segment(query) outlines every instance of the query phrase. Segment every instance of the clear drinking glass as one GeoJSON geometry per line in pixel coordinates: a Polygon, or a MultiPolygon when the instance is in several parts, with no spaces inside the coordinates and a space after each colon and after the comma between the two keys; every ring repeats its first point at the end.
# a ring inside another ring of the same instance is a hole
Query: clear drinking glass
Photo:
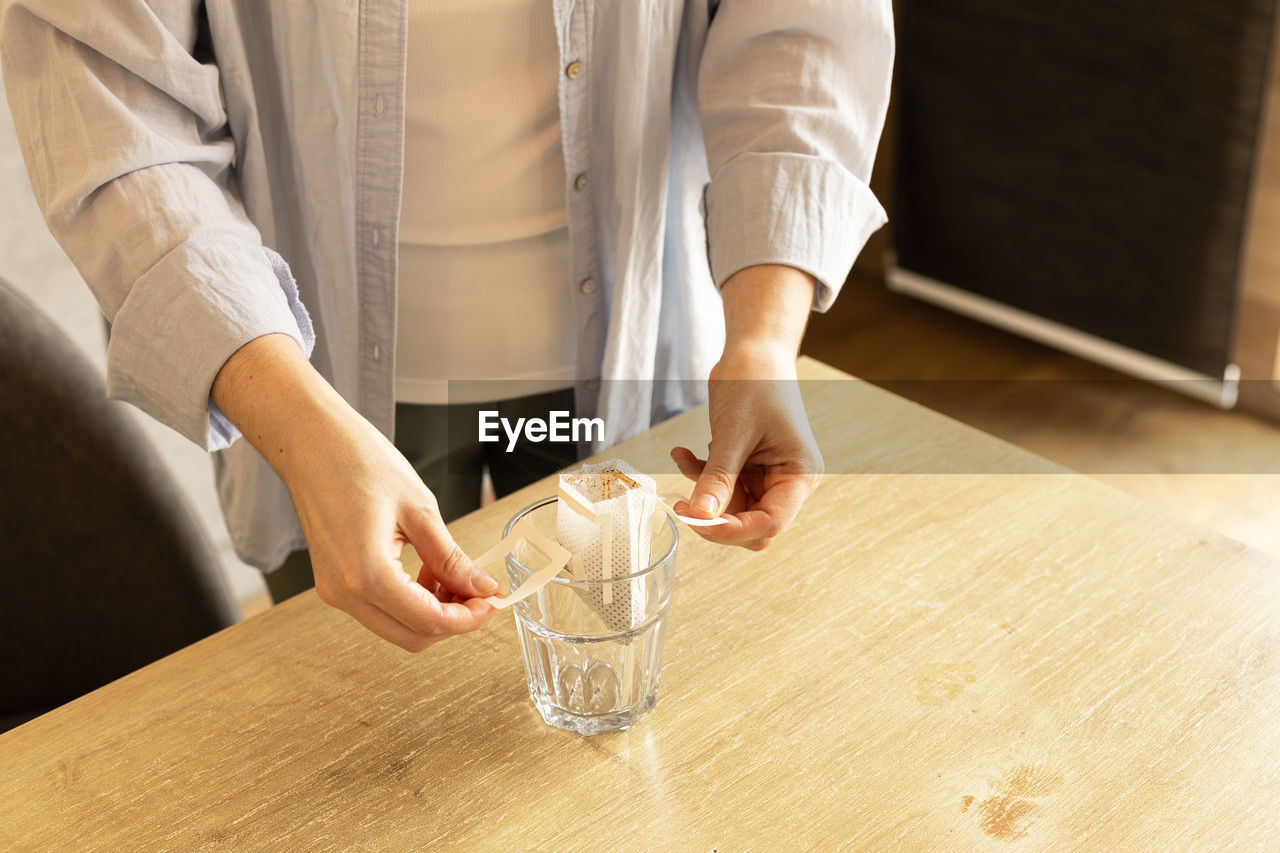
{"type": "MultiPolygon", "coordinates": [[[[513,607],[531,699],[548,724],[586,735],[630,727],[655,705],[667,614],[673,585],[678,539],[677,527],[666,513],[656,511],[650,528],[652,564],[632,573],[607,580],[557,577],[513,607]],[[615,612],[612,628],[598,615],[601,601],[621,600],[622,593],[629,593],[629,615],[620,624],[615,612]]],[[[508,535],[518,521],[526,519],[551,540],[555,538],[558,497],[550,497],[517,512],[502,533],[508,535]]],[[[546,561],[522,541],[505,559],[512,590],[516,589],[546,561]]]]}

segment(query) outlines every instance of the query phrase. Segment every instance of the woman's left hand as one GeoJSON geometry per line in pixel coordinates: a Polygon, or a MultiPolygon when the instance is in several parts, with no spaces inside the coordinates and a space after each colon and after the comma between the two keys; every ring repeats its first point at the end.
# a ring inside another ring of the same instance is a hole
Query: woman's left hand
{"type": "Polygon", "coordinates": [[[722,515],[728,520],[718,525],[692,528],[700,536],[714,542],[762,550],[793,522],[804,502],[818,486],[824,465],[804,410],[795,371],[795,351],[786,347],[732,347],[732,343],[712,372],[709,384],[709,412],[712,438],[705,461],[683,446],[673,449],[670,455],[683,474],[697,483],[688,504],[677,503],[676,512],[707,519],[722,515]]]}

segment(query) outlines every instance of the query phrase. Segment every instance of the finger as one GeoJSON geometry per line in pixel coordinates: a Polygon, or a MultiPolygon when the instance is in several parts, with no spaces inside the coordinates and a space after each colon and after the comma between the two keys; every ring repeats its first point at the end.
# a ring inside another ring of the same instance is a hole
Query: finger
{"type": "Polygon", "coordinates": [[[429,570],[424,569],[419,573],[418,582],[442,603],[465,601],[469,596],[458,595],[443,585],[430,574],[429,570]]]}
{"type": "Polygon", "coordinates": [[[671,451],[670,455],[682,475],[688,479],[696,482],[705,466],[705,462],[697,457],[692,451],[684,447],[676,447],[671,451]]]}
{"type": "MultiPolygon", "coordinates": [[[[721,507],[720,515],[741,511],[746,507],[750,499],[750,467],[739,473],[734,490],[727,506],[721,507]]],[[[671,452],[671,456],[685,477],[696,482],[706,463],[694,455],[687,448],[676,448],[671,452]]],[[[700,514],[693,511],[688,501],[678,501],[672,508],[679,515],[691,518],[698,518],[700,514]]]]}
{"type": "MultiPolygon", "coordinates": [[[[768,526],[762,522],[756,510],[746,510],[741,512],[719,516],[723,523],[706,527],[690,527],[697,535],[708,541],[721,544],[744,546],[767,535],[768,526]]],[[[677,505],[676,512],[683,514],[677,505]]]]}
{"type": "Polygon", "coordinates": [[[430,574],[429,570],[424,570],[419,573],[418,581],[442,603],[464,601],[471,596],[459,595],[446,587],[430,574]]]}
{"type": "Polygon", "coordinates": [[[749,539],[773,539],[789,527],[798,515],[802,506],[817,486],[817,478],[808,474],[782,475],[774,474],[765,476],[761,483],[759,497],[750,502],[750,509],[732,513],[732,517],[739,523],[733,526],[721,525],[722,531],[736,544],[742,544],[749,539]]]}
{"type": "Polygon", "coordinates": [[[424,587],[439,600],[444,600],[445,596],[452,594],[447,589],[442,587],[438,580],[437,580],[424,565],[420,570],[417,579],[418,583],[424,587]]]}
{"type": "Polygon", "coordinates": [[[357,601],[351,604],[348,613],[373,633],[409,652],[420,652],[432,644],[434,640],[416,633],[378,608],[363,602],[357,601]]]}
{"type": "Polygon", "coordinates": [[[475,565],[456,543],[438,513],[424,507],[406,511],[403,526],[407,536],[423,562],[423,569],[451,591],[465,597],[483,597],[496,594],[499,589],[498,581],[475,565]]]}
{"type": "Polygon", "coordinates": [[[708,533],[705,528],[699,528],[694,530],[697,535],[714,544],[731,547],[736,547],[754,551],[762,550],[769,543],[773,541],[772,539],[742,540],[727,541],[722,538],[713,538],[714,534],[708,533]]]}
{"type": "Polygon", "coordinates": [[[705,532],[704,537],[724,544],[733,544],[748,547],[761,540],[772,540],[784,531],[794,520],[813,488],[805,477],[787,477],[772,484],[762,496],[747,510],[723,516],[727,521],[705,532]]]}
{"type": "Polygon", "coordinates": [[[706,462],[698,477],[689,503],[694,512],[694,517],[714,518],[724,511],[733,495],[738,476],[753,448],[750,437],[741,433],[722,435],[713,437],[706,462]]]}
{"type": "Polygon", "coordinates": [[[804,503],[812,493],[815,487],[815,478],[803,475],[781,477],[772,483],[756,503],[753,510],[764,514],[768,520],[760,519],[761,538],[772,538],[788,528],[794,521],[804,503]]]}
{"type": "Polygon", "coordinates": [[[699,537],[714,544],[723,545],[732,545],[737,543],[727,542],[717,537],[716,531],[721,525],[706,527],[698,526],[689,528],[690,531],[699,537]]]}
{"type": "MultiPolygon", "coordinates": [[[[705,540],[721,544],[732,544],[741,545],[756,537],[748,530],[744,530],[742,517],[748,514],[748,510],[741,508],[735,512],[726,512],[718,517],[719,524],[707,526],[689,525],[688,528],[705,540]]],[[[677,501],[672,504],[672,509],[677,516],[696,517],[687,501],[677,501]]],[[[739,496],[735,496],[735,502],[742,503],[739,496]]]]}
{"type": "Polygon", "coordinates": [[[379,573],[369,601],[418,634],[432,639],[471,631],[483,626],[496,611],[484,598],[469,598],[461,602],[442,602],[401,570],[388,573],[379,573]]]}
{"type": "Polygon", "coordinates": [[[742,541],[725,541],[711,538],[715,534],[710,534],[706,528],[698,528],[693,531],[703,538],[716,544],[742,548],[753,551],[761,551],[768,547],[773,542],[776,537],[771,537],[763,539],[748,540],[742,541]]]}

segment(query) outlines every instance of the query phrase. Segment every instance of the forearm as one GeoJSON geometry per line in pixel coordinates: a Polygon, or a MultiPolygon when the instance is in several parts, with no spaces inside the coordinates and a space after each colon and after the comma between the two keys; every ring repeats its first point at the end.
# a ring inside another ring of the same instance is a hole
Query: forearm
{"type": "Polygon", "coordinates": [[[798,352],[812,303],[815,284],[813,277],[796,268],[784,265],[764,264],[744,268],[730,277],[722,288],[726,330],[726,353],[756,352],[793,360],[798,352]]]}
{"type": "Polygon", "coordinates": [[[302,455],[324,446],[324,442],[316,440],[324,433],[342,429],[343,424],[359,416],[309,362],[295,340],[284,334],[269,334],[254,339],[235,352],[225,363],[215,378],[211,391],[212,400],[284,479],[302,455]]]}

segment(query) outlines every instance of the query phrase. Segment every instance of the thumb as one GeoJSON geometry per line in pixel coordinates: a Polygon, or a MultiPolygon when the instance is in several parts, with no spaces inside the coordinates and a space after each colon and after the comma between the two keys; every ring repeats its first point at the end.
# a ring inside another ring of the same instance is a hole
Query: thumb
{"type": "Polygon", "coordinates": [[[689,506],[711,519],[720,515],[730,503],[738,476],[752,449],[743,435],[714,437],[709,448],[708,460],[698,478],[689,501],[689,506]]]}
{"type": "Polygon", "coordinates": [[[405,525],[407,537],[424,563],[420,576],[429,575],[453,593],[466,597],[484,597],[496,594],[499,588],[498,581],[477,566],[456,543],[438,514],[422,508],[408,514],[405,525]]]}

